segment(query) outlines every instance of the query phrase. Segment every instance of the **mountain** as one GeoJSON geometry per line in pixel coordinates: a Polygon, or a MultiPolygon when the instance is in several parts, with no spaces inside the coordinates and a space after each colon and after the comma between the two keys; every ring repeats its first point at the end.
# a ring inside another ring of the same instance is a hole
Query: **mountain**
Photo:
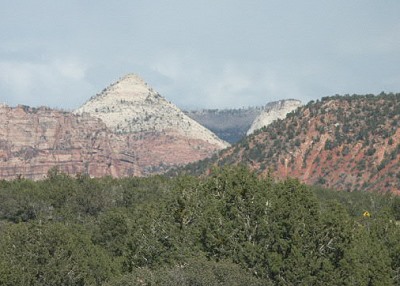
{"type": "Polygon", "coordinates": [[[185,114],[213,132],[220,138],[232,144],[237,143],[247,135],[251,134],[255,130],[260,128],[269,124],[274,120],[283,118],[290,112],[302,104],[299,100],[290,99],[288,100],[281,100],[267,103],[265,106],[236,109],[224,109],[220,110],[216,109],[208,109],[185,111],[185,114]]]}
{"type": "Polygon", "coordinates": [[[165,172],[172,167],[186,164],[203,159],[230,145],[219,139],[216,135],[188,117],[175,106],[162,97],[137,76],[127,75],[95,96],[73,113],[56,110],[44,107],[38,108],[19,106],[14,108],[4,105],[0,106],[0,119],[2,123],[0,127],[0,179],[12,179],[20,176],[33,179],[42,179],[52,167],[56,167],[62,171],[71,175],[81,173],[96,177],[108,175],[117,177],[128,176],[143,176],[165,172]]]}
{"type": "Polygon", "coordinates": [[[275,121],[267,127],[262,128],[239,143],[219,153],[219,156],[188,166],[187,170],[203,170],[213,164],[223,165],[236,164],[245,164],[263,174],[271,172],[278,178],[295,177],[308,184],[315,184],[330,188],[352,191],[356,190],[400,193],[400,94],[382,94],[377,96],[371,95],[363,95],[324,97],[321,101],[311,102],[288,114],[285,119],[275,121]]]}
{"type": "Polygon", "coordinates": [[[93,97],[81,107],[77,109],[74,113],[79,114],[87,113],[94,117],[100,118],[114,133],[121,133],[136,134],[146,132],[161,134],[165,136],[178,134],[190,140],[199,140],[207,142],[211,145],[215,146],[215,149],[221,149],[230,145],[221,140],[214,134],[187,116],[177,107],[164,98],[138,76],[133,74],[128,74],[104,90],[98,95],[93,97]]]}
{"type": "Polygon", "coordinates": [[[253,122],[246,134],[249,135],[253,133],[257,130],[263,128],[261,127],[267,126],[277,119],[281,119],[285,118],[287,114],[302,105],[301,101],[292,99],[287,100],[281,100],[276,102],[272,102],[266,105],[261,113],[253,122]]]}
{"type": "Polygon", "coordinates": [[[133,152],[124,147],[125,143],[121,139],[113,135],[99,119],[88,116],[79,116],[68,112],[58,111],[44,107],[34,108],[23,106],[12,108],[1,104],[0,109],[0,156],[0,179],[13,179],[19,176],[32,179],[42,179],[52,167],[56,167],[61,171],[71,174],[86,173],[94,176],[117,175],[134,175],[139,171],[136,162],[132,160],[133,152]]]}

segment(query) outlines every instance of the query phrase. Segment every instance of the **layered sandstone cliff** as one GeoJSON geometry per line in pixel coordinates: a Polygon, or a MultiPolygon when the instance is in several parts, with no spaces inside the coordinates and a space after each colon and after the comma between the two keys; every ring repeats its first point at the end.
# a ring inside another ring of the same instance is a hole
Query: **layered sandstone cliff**
{"type": "Polygon", "coordinates": [[[0,157],[0,178],[11,179],[21,176],[32,179],[42,179],[51,168],[55,167],[68,174],[86,173],[92,176],[101,176],[108,175],[117,176],[121,174],[128,175],[133,175],[139,171],[137,165],[132,159],[133,153],[122,152],[125,142],[110,132],[105,125],[99,119],[88,116],[80,116],[43,107],[39,108],[32,108],[25,106],[20,106],[13,108],[3,105],[0,109],[0,157]]]}

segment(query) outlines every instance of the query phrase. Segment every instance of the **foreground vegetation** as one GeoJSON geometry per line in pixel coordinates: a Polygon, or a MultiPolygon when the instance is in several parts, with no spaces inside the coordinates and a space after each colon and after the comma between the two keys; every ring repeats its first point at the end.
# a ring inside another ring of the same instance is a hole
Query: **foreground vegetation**
{"type": "Polygon", "coordinates": [[[261,179],[244,167],[216,169],[206,178],[183,176],[171,179],[163,177],[114,179],[110,178],[93,179],[83,176],[72,178],[53,169],[46,180],[38,182],[21,179],[10,182],[0,180],[0,285],[249,285],[400,285],[400,228],[397,223],[400,218],[400,199],[396,197],[357,192],[350,193],[329,191],[306,186],[293,179],[277,182],[271,177],[261,179]]]}

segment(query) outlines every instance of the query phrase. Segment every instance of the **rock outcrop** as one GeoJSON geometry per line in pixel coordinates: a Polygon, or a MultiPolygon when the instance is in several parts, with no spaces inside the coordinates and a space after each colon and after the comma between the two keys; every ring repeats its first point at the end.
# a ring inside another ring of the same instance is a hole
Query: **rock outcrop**
{"type": "Polygon", "coordinates": [[[275,102],[268,103],[265,107],[262,113],[256,118],[247,132],[247,136],[253,133],[257,130],[267,126],[277,119],[285,119],[286,115],[302,105],[301,101],[293,99],[287,100],[282,100],[275,102]]]}
{"type": "Polygon", "coordinates": [[[125,175],[134,175],[140,171],[132,158],[135,154],[126,150],[124,140],[112,134],[101,120],[86,115],[80,116],[43,107],[39,108],[32,108],[25,106],[20,106],[13,108],[3,105],[0,108],[0,158],[0,179],[13,179],[19,176],[32,179],[43,179],[51,168],[56,167],[61,171],[70,174],[86,173],[92,176],[99,176],[110,175],[114,176],[125,175]]]}

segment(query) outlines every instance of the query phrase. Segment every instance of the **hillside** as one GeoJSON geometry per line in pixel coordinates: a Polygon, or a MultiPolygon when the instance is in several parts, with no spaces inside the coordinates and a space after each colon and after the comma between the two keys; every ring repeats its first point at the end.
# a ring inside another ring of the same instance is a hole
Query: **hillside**
{"type": "Polygon", "coordinates": [[[265,174],[270,171],[280,178],[295,177],[308,184],[315,184],[331,188],[354,191],[355,190],[400,193],[400,94],[382,94],[378,96],[369,95],[337,96],[324,98],[320,101],[310,103],[289,114],[286,119],[277,121],[255,133],[239,143],[220,153],[220,157],[198,163],[187,168],[193,170],[204,168],[209,164],[227,165],[244,163],[259,172],[265,174]]]}

